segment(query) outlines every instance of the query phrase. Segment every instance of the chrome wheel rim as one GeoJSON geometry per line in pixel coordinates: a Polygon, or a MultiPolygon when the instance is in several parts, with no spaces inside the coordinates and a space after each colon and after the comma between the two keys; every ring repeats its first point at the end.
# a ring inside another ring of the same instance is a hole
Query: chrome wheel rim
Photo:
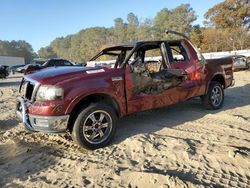
{"type": "Polygon", "coordinates": [[[223,96],[222,95],[222,90],[219,86],[215,86],[212,90],[211,97],[211,99],[213,106],[217,107],[218,106],[221,104],[223,96]]]}
{"type": "Polygon", "coordinates": [[[89,143],[94,144],[98,144],[104,142],[109,136],[112,130],[112,118],[106,111],[98,110],[93,112],[85,119],[83,126],[83,133],[84,137],[89,143]]]}

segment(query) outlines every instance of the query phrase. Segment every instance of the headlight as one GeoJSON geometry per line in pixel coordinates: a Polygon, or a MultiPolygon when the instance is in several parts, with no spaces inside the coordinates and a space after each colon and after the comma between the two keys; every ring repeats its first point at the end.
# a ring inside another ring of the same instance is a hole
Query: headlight
{"type": "Polygon", "coordinates": [[[44,101],[47,100],[61,100],[63,97],[63,89],[59,87],[53,86],[40,86],[37,92],[36,96],[36,100],[44,101]]]}

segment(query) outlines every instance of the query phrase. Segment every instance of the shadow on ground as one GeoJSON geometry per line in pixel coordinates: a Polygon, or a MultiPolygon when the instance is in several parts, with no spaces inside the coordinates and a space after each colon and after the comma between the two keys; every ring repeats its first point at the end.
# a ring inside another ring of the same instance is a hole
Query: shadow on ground
{"type": "Polygon", "coordinates": [[[16,81],[12,82],[6,82],[0,83],[0,87],[8,87],[15,86],[19,86],[21,81],[16,81]]]}
{"type": "Polygon", "coordinates": [[[18,125],[19,123],[20,122],[16,119],[12,118],[13,119],[1,120],[0,121],[0,131],[5,131],[10,129],[18,125]]]}

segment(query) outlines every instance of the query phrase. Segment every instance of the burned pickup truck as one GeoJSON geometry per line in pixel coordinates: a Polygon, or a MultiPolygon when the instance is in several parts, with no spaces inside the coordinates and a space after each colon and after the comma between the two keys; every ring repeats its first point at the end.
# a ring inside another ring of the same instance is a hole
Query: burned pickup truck
{"type": "Polygon", "coordinates": [[[17,114],[28,130],[54,133],[65,132],[69,132],[74,140],[79,146],[92,149],[106,146],[111,141],[115,134],[117,119],[129,114],[170,105],[196,97],[200,97],[202,103],[206,108],[215,110],[222,107],[224,98],[224,94],[223,90],[232,85],[234,81],[233,76],[233,63],[231,58],[226,58],[209,60],[205,60],[189,40],[185,39],[170,41],[148,41],[138,42],[106,48],[96,55],[91,61],[109,60],[115,63],[114,67],[58,67],[50,68],[25,76],[20,86],[20,95],[17,101],[17,114]]]}

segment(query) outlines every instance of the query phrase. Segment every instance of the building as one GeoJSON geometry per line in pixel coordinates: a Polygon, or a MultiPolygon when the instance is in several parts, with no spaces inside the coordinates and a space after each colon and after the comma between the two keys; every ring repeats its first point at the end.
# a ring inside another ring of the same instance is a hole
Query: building
{"type": "Polygon", "coordinates": [[[18,57],[4,56],[0,56],[0,66],[3,65],[11,66],[18,65],[24,65],[25,63],[25,61],[23,57],[18,57]]]}

